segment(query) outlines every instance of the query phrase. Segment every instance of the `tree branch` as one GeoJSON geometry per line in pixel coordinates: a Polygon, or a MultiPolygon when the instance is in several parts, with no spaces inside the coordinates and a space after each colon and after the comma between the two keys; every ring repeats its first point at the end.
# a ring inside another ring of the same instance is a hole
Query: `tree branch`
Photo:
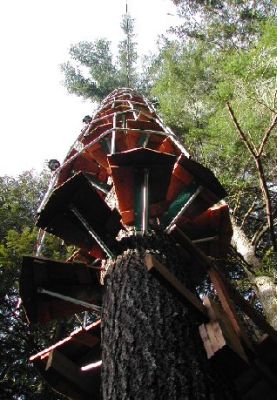
{"type": "Polygon", "coordinates": [[[277,124],[277,113],[276,113],[273,119],[271,124],[266,131],[262,140],[259,150],[257,154],[258,157],[260,157],[264,148],[264,147],[267,142],[269,138],[270,134],[274,128],[277,124]]]}
{"type": "Polygon", "coordinates": [[[245,145],[253,157],[256,159],[257,155],[257,151],[254,145],[254,144],[251,143],[243,131],[237,119],[231,106],[229,102],[227,102],[226,105],[232,120],[241,138],[245,144],[245,145]]]}
{"type": "Polygon", "coordinates": [[[253,210],[254,209],[257,197],[256,196],[252,204],[247,211],[244,216],[241,224],[240,227],[242,229],[246,221],[246,220],[253,210]]]}
{"type": "Polygon", "coordinates": [[[260,186],[263,196],[266,209],[266,215],[269,229],[272,243],[274,251],[277,252],[277,245],[275,232],[274,228],[273,211],[270,195],[265,176],[262,161],[260,157],[256,157],[255,160],[260,182],[260,186]]]}

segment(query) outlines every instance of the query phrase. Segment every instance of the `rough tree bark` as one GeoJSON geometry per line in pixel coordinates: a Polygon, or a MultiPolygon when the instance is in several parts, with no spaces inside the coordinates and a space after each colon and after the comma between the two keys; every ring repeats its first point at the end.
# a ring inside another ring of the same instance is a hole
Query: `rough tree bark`
{"type": "Polygon", "coordinates": [[[178,279],[189,287],[191,280],[189,273],[189,260],[181,256],[172,242],[167,238],[160,236],[155,238],[141,239],[137,238],[129,239],[126,244],[126,251],[114,261],[110,263],[106,278],[106,291],[103,304],[102,327],[102,358],[103,362],[102,373],[102,382],[103,400],[129,400],[133,399],[146,400],[169,400],[231,399],[235,398],[230,389],[221,382],[210,369],[198,331],[198,327],[202,318],[188,303],[181,301],[180,297],[162,282],[158,276],[148,272],[144,263],[144,257],[147,251],[153,253],[178,279]]]}

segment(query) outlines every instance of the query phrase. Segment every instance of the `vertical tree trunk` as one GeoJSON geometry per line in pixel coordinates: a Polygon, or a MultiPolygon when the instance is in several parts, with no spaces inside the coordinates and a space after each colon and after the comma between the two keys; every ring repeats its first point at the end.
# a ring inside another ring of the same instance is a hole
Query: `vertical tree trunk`
{"type": "MultiPolygon", "coordinates": [[[[263,308],[265,316],[267,320],[273,328],[277,329],[277,290],[276,279],[270,276],[261,275],[255,276],[252,272],[248,271],[248,277],[253,284],[254,288],[263,308]]],[[[243,231],[236,223],[234,218],[231,218],[232,222],[233,230],[233,234],[232,243],[237,251],[250,266],[253,271],[257,271],[262,269],[262,263],[260,259],[256,256],[255,251],[255,246],[253,246],[243,231]]]]}
{"type": "Polygon", "coordinates": [[[273,277],[267,276],[258,276],[254,278],[257,289],[257,293],[260,301],[263,307],[264,312],[267,319],[273,328],[277,330],[277,288],[276,281],[273,277]]]}
{"type": "Polygon", "coordinates": [[[179,280],[189,285],[188,267],[185,260],[178,255],[177,248],[163,237],[148,240],[136,239],[126,247],[131,247],[110,266],[106,276],[106,292],[104,297],[102,323],[102,358],[103,362],[102,375],[102,382],[103,400],[127,400],[131,399],[146,400],[166,400],[230,399],[234,398],[229,389],[221,384],[219,380],[210,371],[198,331],[201,318],[191,306],[185,303],[155,275],[148,272],[144,264],[144,258],[147,248],[177,276],[179,280]]]}

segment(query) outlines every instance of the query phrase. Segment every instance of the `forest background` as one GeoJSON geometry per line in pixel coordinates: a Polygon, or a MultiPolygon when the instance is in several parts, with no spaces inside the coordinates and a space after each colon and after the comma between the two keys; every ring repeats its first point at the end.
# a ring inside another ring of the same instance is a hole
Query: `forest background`
{"type": "MultiPolygon", "coordinates": [[[[163,119],[181,139],[192,157],[211,169],[228,191],[228,201],[231,210],[234,233],[232,245],[227,259],[223,263],[226,273],[232,282],[255,307],[266,316],[271,325],[277,329],[276,245],[277,199],[276,133],[277,117],[277,51],[276,0],[262,0],[258,2],[250,0],[175,0],[176,10],[181,18],[182,23],[160,38],[155,54],[139,57],[136,50],[135,22],[129,14],[123,15],[122,26],[126,39],[119,43],[117,56],[112,55],[111,44],[103,38],[93,42],[81,42],[72,46],[69,53],[69,59],[62,67],[64,74],[64,83],[70,93],[98,103],[115,88],[128,86],[138,90],[154,102],[163,119]]],[[[0,177],[0,293],[1,297],[0,320],[1,357],[0,378],[0,399],[60,399],[59,395],[52,392],[40,379],[36,372],[27,361],[30,355],[58,339],[72,328],[72,324],[54,324],[43,333],[47,339],[42,341],[41,328],[26,326],[22,310],[18,307],[18,281],[22,254],[32,254],[36,242],[37,230],[34,226],[36,211],[48,184],[50,173],[43,171],[39,176],[28,170],[17,178],[6,176],[0,177]]],[[[48,235],[42,254],[52,258],[66,258],[70,250],[60,241],[48,235]]]]}

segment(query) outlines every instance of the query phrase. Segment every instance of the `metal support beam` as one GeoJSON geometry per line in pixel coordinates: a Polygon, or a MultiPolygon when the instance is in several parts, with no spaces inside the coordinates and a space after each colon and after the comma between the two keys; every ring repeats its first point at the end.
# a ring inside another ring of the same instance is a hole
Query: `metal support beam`
{"type": "Polygon", "coordinates": [[[211,237],[210,237],[201,238],[197,239],[191,241],[195,244],[210,242],[218,240],[218,236],[213,236],[211,237]]]}
{"type": "Polygon", "coordinates": [[[87,230],[88,232],[99,245],[107,255],[110,259],[115,258],[115,256],[112,252],[104,242],[97,234],[81,214],[75,207],[71,207],[70,209],[73,213],[83,225],[87,230]]]}
{"type": "Polygon", "coordinates": [[[101,311],[101,307],[84,301],[77,299],[55,292],[47,290],[42,288],[38,288],[37,291],[39,293],[48,295],[73,304],[81,306],[96,312],[100,313],[101,311]]]}
{"type": "Polygon", "coordinates": [[[114,154],[116,150],[116,124],[117,118],[117,114],[116,112],[113,116],[113,126],[111,142],[111,154],[114,154]]]}
{"type": "Polygon", "coordinates": [[[145,168],[144,172],[142,192],[142,233],[144,234],[146,233],[148,229],[149,209],[149,170],[145,168]]]}
{"type": "Polygon", "coordinates": [[[149,210],[148,211],[149,205],[149,198],[148,194],[149,190],[149,170],[145,169],[143,170],[141,169],[137,171],[135,182],[135,202],[134,206],[135,214],[135,225],[137,234],[143,235],[147,232],[148,228],[149,210]]]}

